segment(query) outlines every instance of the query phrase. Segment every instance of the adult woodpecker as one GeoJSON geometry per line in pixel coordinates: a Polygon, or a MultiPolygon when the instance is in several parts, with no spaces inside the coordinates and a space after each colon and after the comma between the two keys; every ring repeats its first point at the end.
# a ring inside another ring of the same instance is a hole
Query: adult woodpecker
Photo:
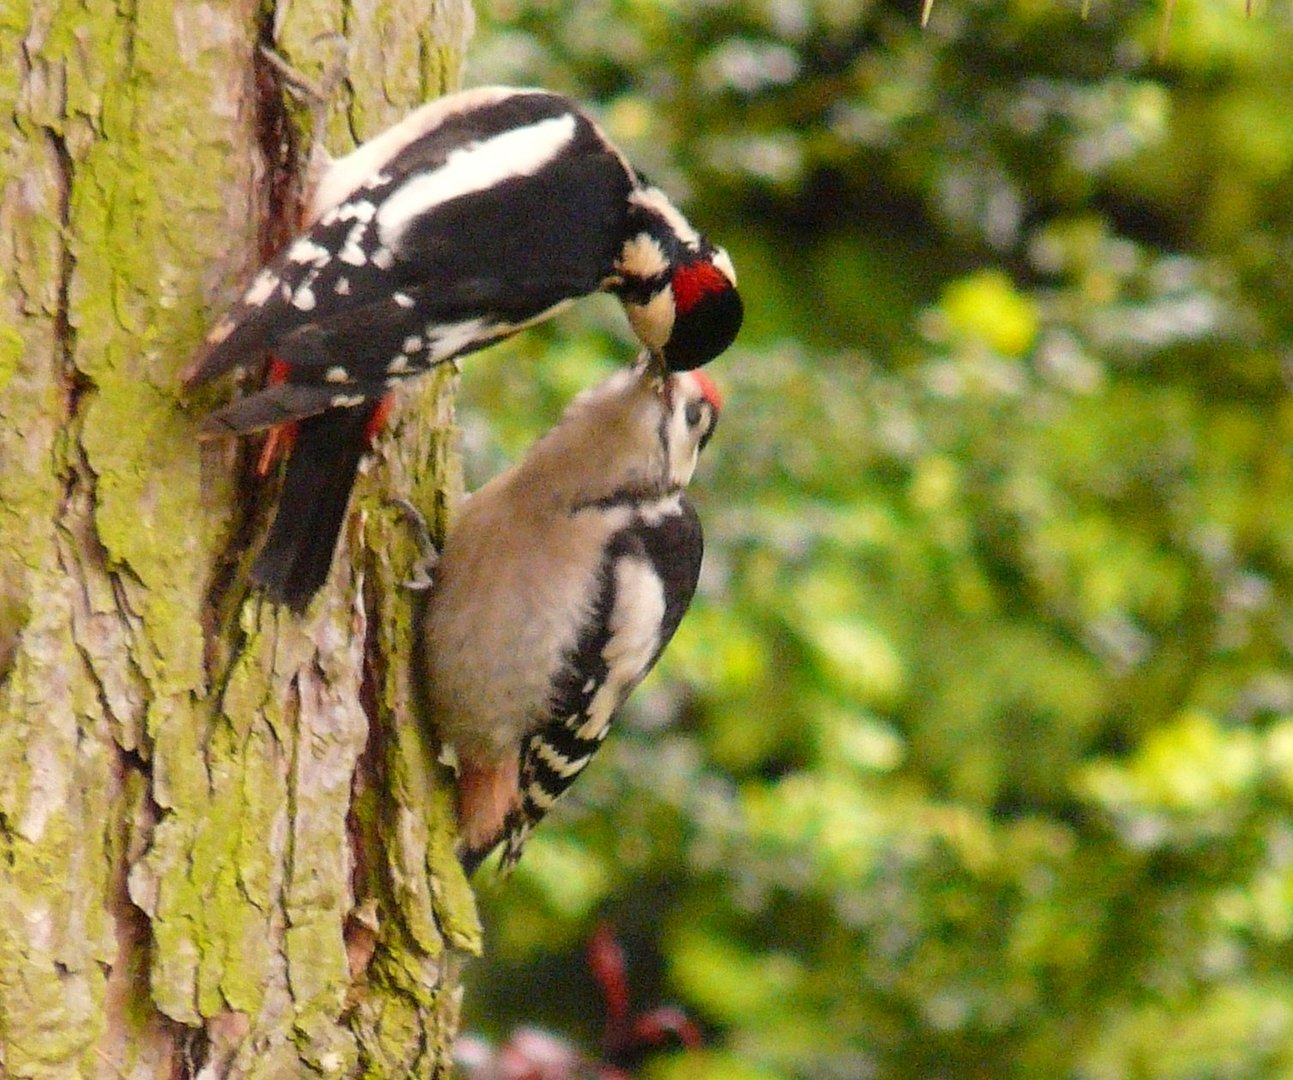
{"type": "Polygon", "coordinates": [[[272,355],[271,384],[214,412],[203,424],[204,436],[244,433],[287,424],[291,452],[277,515],[252,574],[272,599],[302,610],[327,575],[359,461],[384,419],[383,398],[395,383],[451,358],[475,351],[552,315],[580,296],[606,290],[621,299],[633,330],[652,355],[670,371],[691,370],[720,354],[734,339],[744,314],[729,256],[698,233],[660,190],[644,182],[594,121],[566,97],[543,90],[487,86],[434,100],[326,169],[312,196],[304,231],[258,274],[239,302],[217,322],[182,378],[188,388],[272,355]]]}
{"type": "Polygon", "coordinates": [[[714,384],[700,372],[662,373],[648,357],[575,399],[559,422],[520,462],[469,497],[440,554],[424,610],[421,665],[427,705],[442,741],[453,745],[458,761],[458,813],[464,865],[471,871],[501,841],[504,867],[516,863],[529,832],[589,761],[605,737],[613,714],[656,662],[691,602],[704,550],[700,522],[684,491],[717,421],[720,403],[714,384]]]}

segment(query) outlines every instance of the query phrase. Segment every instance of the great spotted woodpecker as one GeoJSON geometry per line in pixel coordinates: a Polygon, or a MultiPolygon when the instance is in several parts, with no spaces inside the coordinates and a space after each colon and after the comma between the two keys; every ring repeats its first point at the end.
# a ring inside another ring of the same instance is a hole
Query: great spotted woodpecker
{"type": "Polygon", "coordinates": [[[326,577],[360,458],[382,417],[378,403],[396,382],[454,357],[475,351],[552,315],[580,296],[606,290],[621,299],[635,334],[666,369],[694,369],[729,347],[744,314],[729,256],[698,233],[660,190],[644,182],[591,118],[562,95],[541,90],[488,87],[458,93],[429,103],[326,169],[312,196],[303,233],[258,274],[239,302],[217,322],[182,378],[190,389],[238,366],[274,356],[270,385],[211,414],[202,426],[203,435],[238,434],[286,424],[296,437],[274,525],[252,573],[272,599],[302,609],[326,577]]]}
{"type": "Polygon", "coordinates": [[[495,478],[468,499],[438,558],[423,617],[421,670],[430,713],[441,739],[455,748],[458,765],[458,809],[463,861],[470,872],[501,841],[504,867],[515,864],[530,831],[581,771],[605,738],[613,714],[654,665],[692,601],[704,550],[700,522],[684,491],[717,420],[720,402],[714,385],[702,372],[661,373],[649,357],[580,396],[519,464],[495,478]]]}

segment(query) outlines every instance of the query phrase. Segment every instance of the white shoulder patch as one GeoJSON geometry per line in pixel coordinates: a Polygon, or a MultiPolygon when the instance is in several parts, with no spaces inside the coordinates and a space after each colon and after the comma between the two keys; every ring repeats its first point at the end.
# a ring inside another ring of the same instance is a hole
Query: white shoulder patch
{"type": "Polygon", "coordinates": [[[649,668],[659,643],[659,635],[666,608],[663,583],[648,561],[633,556],[619,559],[614,568],[616,586],[609,638],[603,650],[603,658],[607,665],[607,680],[598,690],[588,710],[589,718],[577,734],[582,739],[598,739],[603,737],[611,715],[649,668]]]}
{"type": "Polygon", "coordinates": [[[378,209],[376,221],[382,243],[391,248],[397,248],[401,236],[412,220],[455,198],[485,189],[507,178],[533,174],[558,155],[574,138],[577,124],[575,114],[568,113],[514,129],[451,152],[440,168],[409,179],[387,198],[378,209]]]}
{"type": "Polygon", "coordinates": [[[334,160],[320,181],[311,200],[310,219],[315,219],[337,205],[380,172],[381,168],[415,140],[444,123],[449,117],[492,104],[525,91],[507,87],[493,86],[473,89],[435,99],[414,110],[397,123],[361,145],[349,154],[334,160]]]}

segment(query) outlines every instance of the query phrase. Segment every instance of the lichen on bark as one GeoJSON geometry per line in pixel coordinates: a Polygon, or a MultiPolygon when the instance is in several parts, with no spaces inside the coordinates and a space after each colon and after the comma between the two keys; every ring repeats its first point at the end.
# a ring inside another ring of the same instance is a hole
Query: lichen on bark
{"type": "Polygon", "coordinates": [[[255,57],[267,37],[304,68],[330,54],[318,31],[340,31],[353,53],[346,94],[330,114],[328,144],[338,152],[455,83],[471,12],[461,0],[357,2],[72,5],[36,0],[0,12],[0,83],[0,549],[0,1074],[15,1077],[235,1076],[390,1075],[441,1068],[456,1019],[455,954],[480,940],[470,891],[452,857],[452,804],[407,692],[413,602],[399,583],[414,555],[388,493],[443,509],[458,485],[450,435],[452,376],[447,373],[408,390],[395,429],[358,487],[345,548],[326,593],[301,620],[246,595],[244,567],[271,490],[250,479],[245,449],[196,443],[197,418],[227,386],[183,402],[175,378],[206,326],[249,276],[287,212],[283,171],[299,160],[266,143],[266,111],[284,107],[255,57]]]}

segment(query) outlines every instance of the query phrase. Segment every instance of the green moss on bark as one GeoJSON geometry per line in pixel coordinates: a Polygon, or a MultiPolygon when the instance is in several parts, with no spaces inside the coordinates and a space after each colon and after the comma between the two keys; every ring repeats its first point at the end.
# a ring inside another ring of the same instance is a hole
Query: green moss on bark
{"type": "MultiPolygon", "coordinates": [[[[455,1018],[445,947],[472,948],[479,938],[471,896],[451,855],[452,806],[402,690],[410,648],[409,600],[385,578],[377,602],[339,565],[334,589],[302,621],[235,597],[237,616],[221,627],[204,612],[215,573],[246,511],[234,447],[196,445],[197,411],[179,398],[175,377],[206,326],[253,269],[265,213],[251,68],[260,12],[254,2],[71,9],[48,0],[0,11],[0,54],[21,59],[0,72],[0,325],[0,766],[0,1071],[11,1077],[146,1076],[168,1073],[191,1035],[203,1030],[211,1066],[229,1076],[380,1075],[378,1062],[442,1062],[455,1018]],[[377,936],[373,963],[346,938],[351,908],[375,901],[377,936]],[[354,800],[354,774],[377,761],[395,786],[354,800]],[[376,695],[365,684],[365,668],[383,672],[376,695]]],[[[361,9],[342,3],[293,4],[278,28],[294,61],[310,51],[318,29],[343,29],[355,46],[349,121],[368,133],[455,81],[465,6],[405,2],[361,9]]],[[[359,497],[370,522],[385,522],[378,492],[432,490],[457,483],[447,440],[449,382],[430,380],[405,413],[403,432],[422,432],[438,449],[404,463],[404,444],[392,442],[359,497]]],[[[368,566],[372,543],[401,545],[393,530],[367,532],[361,515],[346,556],[368,566]]]]}

